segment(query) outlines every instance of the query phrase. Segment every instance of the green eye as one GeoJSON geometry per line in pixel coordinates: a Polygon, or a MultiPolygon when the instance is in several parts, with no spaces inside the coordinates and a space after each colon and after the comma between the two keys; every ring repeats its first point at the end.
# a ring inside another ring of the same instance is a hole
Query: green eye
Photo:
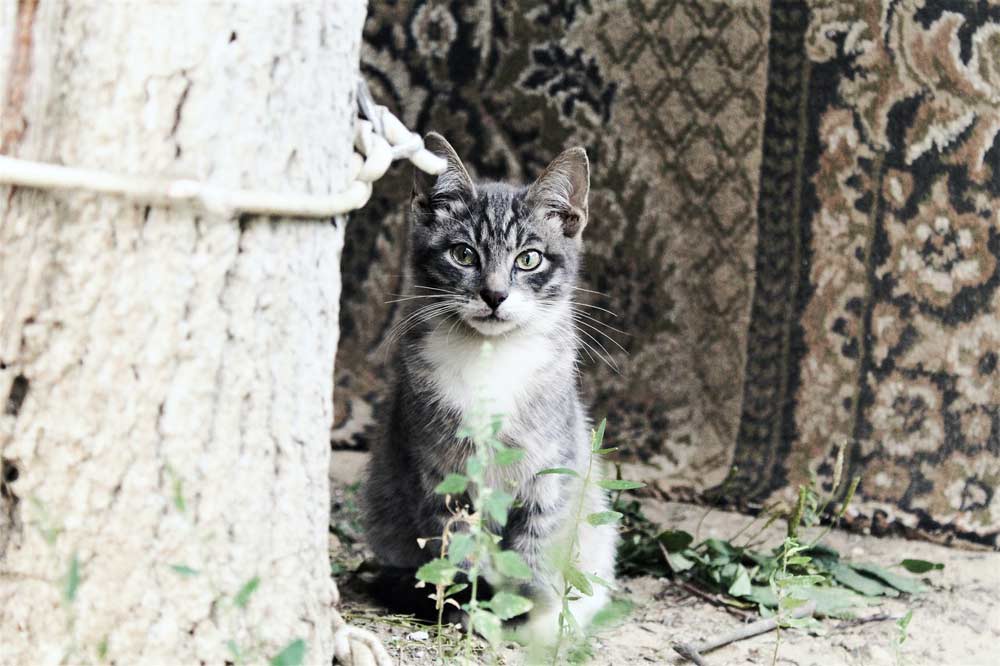
{"type": "Polygon", "coordinates": [[[452,257],[459,265],[466,266],[472,266],[476,260],[476,252],[469,246],[462,243],[451,248],[451,253],[452,257]]]}
{"type": "Polygon", "coordinates": [[[527,250],[516,257],[515,263],[518,268],[525,271],[529,271],[533,270],[539,266],[543,257],[540,252],[536,250],[527,250]]]}

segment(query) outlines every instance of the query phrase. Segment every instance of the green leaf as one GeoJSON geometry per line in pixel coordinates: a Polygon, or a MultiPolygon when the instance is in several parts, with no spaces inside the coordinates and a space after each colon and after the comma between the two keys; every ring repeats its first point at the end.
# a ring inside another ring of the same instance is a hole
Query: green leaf
{"type": "Polygon", "coordinates": [[[876,565],[865,563],[852,563],[850,566],[857,571],[873,576],[902,592],[910,594],[918,594],[926,591],[926,588],[914,579],[896,574],[882,567],[876,565]]]}
{"type": "Polygon", "coordinates": [[[803,598],[787,597],[779,599],[779,607],[784,611],[793,610],[806,604],[808,600],[803,598]]]}
{"type": "Polygon", "coordinates": [[[860,595],[850,590],[837,587],[813,586],[794,590],[794,596],[804,599],[810,600],[816,603],[816,615],[846,619],[854,617],[854,611],[860,607],[875,603],[860,595]]]}
{"type": "Polygon", "coordinates": [[[237,663],[242,663],[243,659],[242,654],[238,646],[234,640],[231,639],[226,642],[227,647],[236,660],[237,663]]]}
{"type": "Polygon", "coordinates": [[[501,466],[505,466],[513,464],[523,459],[525,455],[524,450],[507,447],[502,447],[496,451],[494,458],[494,463],[501,466]]]}
{"type": "Polygon", "coordinates": [[[739,573],[734,581],[728,590],[728,594],[735,597],[745,597],[750,595],[752,590],[749,575],[746,569],[742,565],[739,569],[739,573]]]}
{"type": "Polygon", "coordinates": [[[591,630],[596,631],[612,628],[623,622],[634,609],[633,603],[623,599],[616,599],[608,603],[595,614],[590,625],[591,630]]]}
{"type": "Polygon", "coordinates": [[[568,565],[563,572],[566,582],[586,596],[593,596],[593,588],[590,582],[584,573],[572,565],[568,565]]]}
{"type": "Polygon", "coordinates": [[[424,582],[435,585],[450,585],[453,581],[455,576],[458,572],[458,568],[446,559],[438,558],[427,563],[420,567],[415,575],[417,579],[424,582]]]}
{"type": "Polygon", "coordinates": [[[466,470],[469,477],[475,478],[481,475],[484,470],[484,466],[483,462],[479,456],[471,456],[466,463],[466,470]]]}
{"type": "Polygon", "coordinates": [[[474,541],[471,535],[467,533],[457,533],[451,535],[449,542],[447,551],[448,561],[452,564],[456,566],[460,565],[468,556],[474,546],[474,541]]]}
{"type": "Polygon", "coordinates": [[[905,559],[899,564],[911,573],[918,574],[922,574],[934,570],[944,570],[944,564],[917,559],[905,559]]]}
{"type": "Polygon", "coordinates": [[[456,495],[464,492],[468,485],[468,479],[465,475],[450,473],[435,487],[434,491],[436,494],[447,495],[445,494],[456,495]]]}
{"type": "Polygon", "coordinates": [[[444,596],[449,597],[469,587],[467,583],[458,583],[453,585],[452,585],[445,590],[444,596]]]}
{"type": "Polygon", "coordinates": [[[679,573],[685,571],[694,567],[695,563],[680,552],[670,552],[668,551],[666,559],[669,566],[674,573],[679,573]]]}
{"type": "Polygon", "coordinates": [[[520,554],[514,551],[505,550],[497,552],[493,556],[494,565],[496,569],[500,574],[509,578],[513,578],[523,580],[530,580],[533,576],[532,572],[520,554]]]}
{"type": "Polygon", "coordinates": [[[189,577],[198,575],[198,571],[186,565],[180,564],[174,564],[169,567],[176,573],[182,576],[189,577]]]}
{"type": "Polygon", "coordinates": [[[245,608],[249,602],[250,598],[259,586],[260,582],[260,578],[258,576],[254,576],[243,585],[234,597],[234,604],[240,608],[245,608]]]}
{"type": "Polygon", "coordinates": [[[906,614],[896,622],[897,631],[898,635],[896,641],[898,645],[902,645],[908,637],[907,633],[909,625],[913,616],[913,609],[908,609],[906,614]]]}
{"type": "Polygon", "coordinates": [[[617,447],[609,447],[607,448],[602,448],[594,450],[593,453],[597,455],[606,455],[614,452],[620,449],[617,447]]]}
{"type": "Polygon", "coordinates": [[[501,591],[492,598],[489,603],[489,608],[502,620],[508,620],[519,615],[526,613],[533,607],[533,602],[529,599],[509,592],[501,591]]]}
{"type": "Polygon", "coordinates": [[[560,619],[563,625],[561,631],[565,632],[564,635],[573,636],[581,636],[583,632],[582,628],[577,620],[570,610],[567,603],[564,602],[563,609],[560,614],[560,619]]]}
{"type": "Polygon", "coordinates": [[[748,597],[762,606],[768,608],[776,608],[778,604],[778,598],[774,593],[769,586],[753,585],[751,592],[748,597]]]}
{"type": "Polygon", "coordinates": [[[803,618],[786,617],[781,620],[782,625],[789,628],[796,628],[803,629],[821,626],[819,622],[815,617],[801,617],[803,618]]]}
{"type": "Polygon", "coordinates": [[[831,567],[830,571],[836,581],[842,585],[869,597],[883,596],[897,597],[899,594],[897,590],[881,583],[876,579],[857,573],[854,569],[838,562],[837,566],[831,567]]]}
{"type": "Polygon", "coordinates": [[[473,629],[486,639],[491,645],[495,646],[499,644],[502,639],[502,627],[500,618],[496,615],[487,611],[478,609],[472,612],[471,621],[473,629]]]}
{"type": "Polygon", "coordinates": [[[580,477],[579,476],[578,472],[569,468],[562,467],[550,468],[542,470],[536,473],[536,475],[548,475],[552,474],[563,475],[567,475],[576,477],[580,477]]]}
{"type": "Polygon", "coordinates": [[[738,551],[727,542],[716,538],[708,538],[703,543],[710,552],[723,556],[727,560],[731,559],[738,555],[738,551]]]}
{"type": "Polygon", "coordinates": [[[271,666],[301,666],[303,662],[306,650],[306,643],[301,639],[296,639],[288,644],[281,652],[270,660],[271,666]]]}
{"type": "Polygon", "coordinates": [[[602,488],[609,490],[632,490],[644,487],[646,484],[642,482],[612,479],[606,479],[597,481],[597,485],[602,488]]]}
{"type": "Polygon", "coordinates": [[[594,526],[599,526],[608,524],[617,523],[624,515],[616,511],[605,511],[589,514],[587,517],[587,521],[594,526]]]}
{"type": "Polygon", "coordinates": [[[67,603],[73,603],[75,599],[80,582],[80,567],[77,555],[74,552],[67,574],[64,589],[64,597],[67,603]]]}
{"type": "Polygon", "coordinates": [[[508,511],[514,501],[514,497],[507,492],[495,489],[492,489],[489,493],[483,500],[483,508],[487,515],[491,517],[501,526],[506,526],[508,515],[508,511]]]}
{"type": "Polygon", "coordinates": [[[596,452],[601,449],[605,433],[606,425],[606,417],[600,421],[600,422],[596,431],[593,432],[592,441],[592,451],[596,452]]]}
{"type": "Polygon", "coordinates": [[[597,575],[588,572],[584,572],[584,574],[590,581],[608,589],[613,590],[617,589],[615,584],[597,575]]]}
{"type": "Polygon", "coordinates": [[[665,547],[668,552],[678,552],[683,550],[689,546],[694,540],[693,536],[686,531],[678,530],[668,530],[661,533],[655,538],[665,547]]]}
{"type": "Polygon", "coordinates": [[[840,556],[838,551],[827,545],[822,543],[818,543],[809,547],[804,553],[817,561],[825,563],[830,563],[838,561],[840,556]]]}
{"type": "Polygon", "coordinates": [[[819,575],[791,575],[776,580],[776,584],[781,588],[787,588],[815,586],[825,581],[826,577],[819,575]]]}

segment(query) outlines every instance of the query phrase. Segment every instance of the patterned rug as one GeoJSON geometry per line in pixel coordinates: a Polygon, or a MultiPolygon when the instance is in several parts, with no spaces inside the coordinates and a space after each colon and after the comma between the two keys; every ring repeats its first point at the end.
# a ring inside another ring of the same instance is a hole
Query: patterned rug
{"type": "MultiPolygon", "coordinates": [[[[846,446],[849,470],[863,474],[853,525],[997,545],[1000,526],[1000,385],[997,380],[1000,189],[1000,2],[739,2],[676,0],[453,1],[402,0],[371,5],[362,67],[375,95],[411,127],[445,134],[478,177],[528,181],[564,146],[584,145],[594,164],[584,286],[596,292],[588,302],[614,312],[601,321],[625,332],[601,341],[610,364],[585,359],[583,385],[596,417],[607,416],[609,437],[649,468],[646,475],[671,496],[710,497],[750,508],[790,493],[811,475],[828,484],[837,447],[846,446]]],[[[383,340],[398,313],[385,302],[398,292],[411,173],[393,169],[367,208],[352,217],[343,268],[345,280],[333,447],[364,448],[375,424],[385,374],[383,340]]]]}

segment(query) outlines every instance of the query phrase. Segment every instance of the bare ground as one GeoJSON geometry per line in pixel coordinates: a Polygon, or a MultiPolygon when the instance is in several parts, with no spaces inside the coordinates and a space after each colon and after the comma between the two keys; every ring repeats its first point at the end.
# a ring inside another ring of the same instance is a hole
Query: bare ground
{"type": "MultiPolygon", "coordinates": [[[[932,590],[921,596],[885,600],[859,612],[859,620],[823,620],[821,634],[784,629],[774,662],[776,636],[773,632],[735,643],[703,655],[710,666],[775,663],[784,666],[993,666],[1000,661],[1000,553],[954,549],[923,542],[874,537],[833,530],[825,540],[846,558],[890,566],[907,557],[943,563],[945,568],[922,577],[932,590]],[[913,616],[903,643],[897,648],[893,642],[899,635],[895,620],[912,608],[913,616]]],[[[619,580],[621,591],[636,607],[623,624],[597,637],[592,664],[687,664],[670,647],[676,641],[696,643],[730,632],[745,620],[682,589],[669,580],[648,577],[619,580]]],[[[419,627],[403,618],[388,618],[364,596],[351,574],[340,577],[342,608],[351,621],[376,630],[400,664],[433,664],[433,630],[427,638],[419,627]]],[[[750,520],[746,515],[714,510],[705,517],[705,507],[649,499],[643,502],[645,514],[665,528],[684,529],[694,534],[702,520],[699,537],[730,537],[750,520]]],[[[337,451],[333,474],[335,500],[334,524],[353,509],[344,488],[358,478],[364,455],[337,451]]],[[[362,548],[334,538],[334,559],[351,569],[365,556],[362,548]]],[[[500,654],[501,663],[521,663],[518,653],[509,647],[500,654]]],[[[784,536],[776,526],[767,533],[774,545],[784,536]]],[[[341,531],[350,529],[342,519],[341,531]]]]}

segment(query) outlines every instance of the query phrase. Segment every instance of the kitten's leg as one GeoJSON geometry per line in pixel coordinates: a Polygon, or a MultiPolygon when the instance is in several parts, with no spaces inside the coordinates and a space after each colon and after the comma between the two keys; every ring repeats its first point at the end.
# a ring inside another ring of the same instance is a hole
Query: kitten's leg
{"type": "MultiPolygon", "coordinates": [[[[535,584],[539,591],[530,618],[519,634],[530,643],[552,644],[558,639],[559,616],[562,611],[562,591],[565,585],[562,573],[544,565],[538,570],[544,579],[535,584]]],[[[576,567],[583,572],[595,575],[612,584],[614,580],[614,564],[618,535],[614,525],[594,526],[582,519],[578,527],[578,539],[576,551],[576,567]]],[[[569,602],[569,609],[576,624],[585,631],[597,612],[607,604],[611,594],[607,587],[595,582],[592,595],[588,596],[574,592],[580,599],[569,602]]],[[[604,491],[596,486],[590,486],[585,500],[583,515],[607,510],[608,504],[604,491]]],[[[565,517],[565,528],[554,534],[550,543],[557,550],[563,544],[569,544],[573,539],[572,529],[575,525],[575,507],[574,515],[565,517]]]]}
{"type": "Polygon", "coordinates": [[[570,518],[570,494],[565,491],[563,480],[553,475],[535,478],[527,492],[528,499],[523,499],[521,504],[512,510],[504,532],[503,547],[518,552],[524,559],[533,573],[533,580],[517,592],[532,599],[533,608],[527,617],[522,616],[507,624],[515,629],[518,636],[532,640],[527,634],[534,634],[529,628],[538,623],[537,618],[544,616],[551,631],[552,618],[558,618],[561,603],[556,588],[562,589],[561,577],[557,582],[552,570],[552,562],[558,558],[558,553],[553,552],[553,546],[558,544],[570,518]]]}

